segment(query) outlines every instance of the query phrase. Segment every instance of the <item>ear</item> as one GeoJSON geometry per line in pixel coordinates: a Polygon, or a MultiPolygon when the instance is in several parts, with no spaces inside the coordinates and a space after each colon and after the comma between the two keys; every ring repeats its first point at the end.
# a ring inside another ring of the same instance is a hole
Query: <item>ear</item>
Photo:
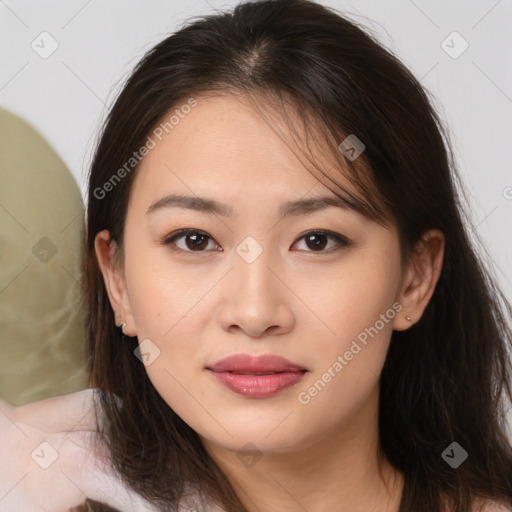
{"type": "Polygon", "coordinates": [[[433,294],[441,272],[445,246],[445,236],[441,231],[433,229],[425,231],[414,250],[408,263],[397,300],[402,306],[403,314],[396,316],[393,325],[393,329],[399,331],[407,329],[419,321],[433,294]],[[411,317],[410,321],[405,318],[411,317]]]}
{"type": "Polygon", "coordinates": [[[108,230],[104,230],[97,233],[95,237],[95,250],[98,261],[103,277],[109,300],[115,316],[116,326],[123,322],[127,325],[122,332],[128,336],[136,336],[135,324],[133,318],[124,275],[124,269],[118,253],[118,247],[115,241],[110,239],[110,234],[108,230]]]}

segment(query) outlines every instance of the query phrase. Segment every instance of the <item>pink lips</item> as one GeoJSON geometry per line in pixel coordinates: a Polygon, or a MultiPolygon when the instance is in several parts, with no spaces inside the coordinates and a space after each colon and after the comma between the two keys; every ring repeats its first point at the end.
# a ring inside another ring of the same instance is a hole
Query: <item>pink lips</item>
{"type": "Polygon", "coordinates": [[[265,355],[254,357],[248,354],[237,354],[223,359],[208,367],[214,377],[220,382],[236,393],[253,398],[263,398],[272,396],[297,383],[302,379],[307,370],[279,356],[265,355]]]}

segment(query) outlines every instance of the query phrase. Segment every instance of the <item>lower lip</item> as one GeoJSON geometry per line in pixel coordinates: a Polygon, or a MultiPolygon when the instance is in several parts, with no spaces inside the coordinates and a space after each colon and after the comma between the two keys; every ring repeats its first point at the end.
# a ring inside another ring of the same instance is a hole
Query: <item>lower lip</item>
{"type": "Polygon", "coordinates": [[[217,372],[209,370],[217,380],[236,393],[253,398],[264,398],[272,396],[297,383],[303,378],[306,372],[287,372],[264,375],[244,375],[227,372],[217,372]]]}

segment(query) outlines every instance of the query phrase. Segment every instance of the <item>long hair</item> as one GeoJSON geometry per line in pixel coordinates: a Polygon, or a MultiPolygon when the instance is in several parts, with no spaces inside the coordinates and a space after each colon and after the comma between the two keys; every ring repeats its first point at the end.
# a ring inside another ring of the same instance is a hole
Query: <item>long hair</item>
{"type": "Polygon", "coordinates": [[[347,177],[367,200],[351,198],[330,173],[330,186],[377,223],[395,222],[406,262],[425,229],[438,228],[446,237],[443,268],[433,295],[421,319],[407,331],[394,331],[380,380],[379,441],[383,453],[405,476],[400,512],[440,512],[447,502],[454,512],[470,512],[476,497],[500,499],[512,506],[512,447],[506,431],[506,403],[512,399],[510,358],[512,310],[489,267],[480,256],[468,214],[464,186],[458,174],[449,137],[433,105],[433,98],[396,56],[367,31],[338,12],[308,0],[265,0],[238,4],[233,10],[194,19],[147,52],[125,83],[105,121],[90,170],[84,248],[84,298],[87,316],[90,386],[97,388],[104,426],[98,430],[110,450],[113,466],[127,485],[164,510],[175,510],[190,483],[230,512],[247,511],[227,478],[208,454],[195,431],[172,410],[153,387],[140,361],[134,355],[137,338],[121,340],[95,253],[94,241],[96,233],[107,228],[122,254],[123,232],[129,195],[138,164],[131,159],[173,109],[198,101],[203,94],[243,94],[257,105],[271,105],[269,112],[282,112],[293,107],[304,128],[325,144],[325,154],[338,163],[339,177],[347,177]],[[455,441],[468,452],[468,458],[455,470],[442,458],[442,452],[455,441]],[[339,144],[352,134],[365,144],[365,151],[353,161],[340,151],[339,144]]]}

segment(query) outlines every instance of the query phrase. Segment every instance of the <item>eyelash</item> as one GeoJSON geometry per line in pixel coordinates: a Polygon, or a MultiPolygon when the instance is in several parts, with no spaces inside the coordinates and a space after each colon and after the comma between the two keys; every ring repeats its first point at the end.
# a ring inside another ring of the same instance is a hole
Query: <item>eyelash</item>
{"type": "MultiPolygon", "coordinates": [[[[309,250],[304,252],[324,254],[327,254],[349,247],[353,244],[345,237],[336,233],[326,230],[319,229],[317,230],[311,230],[301,235],[297,240],[298,241],[303,239],[311,234],[324,235],[338,242],[339,246],[328,250],[315,251],[309,250]]],[[[176,240],[188,234],[197,234],[207,236],[210,240],[214,239],[207,233],[198,229],[186,228],[188,229],[182,229],[164,238],[161,242],[164,245],[169,246],[176,240]]],[[[194,251],[170,247],[172,251],[177,252],[194,254],[195,253],[209,252],[205,250],[194,251]]]]}

